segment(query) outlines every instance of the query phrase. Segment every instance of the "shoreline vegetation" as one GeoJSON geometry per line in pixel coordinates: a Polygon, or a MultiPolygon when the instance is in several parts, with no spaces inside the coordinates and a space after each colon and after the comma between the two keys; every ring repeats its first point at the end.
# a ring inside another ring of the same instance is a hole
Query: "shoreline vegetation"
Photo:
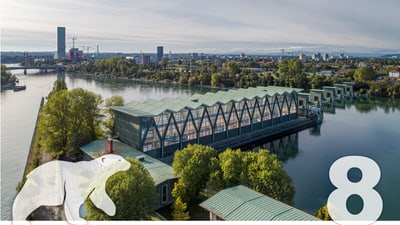
{"type": "Polygon", "coordinates": [[[400,97],[400,79],[393,79],[383,75],[392,69],[400,69],[400,59],[387,61],[389,62],[372,61],[373,66],[366,65],[360,67],[355,65],[357,61],[326,64],[315,64],[305,63],[296,59],[285,59],[280,62],[257,59],[219,61],[213,62],[200,60],[187,62],[179,61],[175,64],[170,64],[165,57],[159,64],[136,64],[134,60],[113,57],[108,59],[99,60],[94,62],[84,62],[67,66],[67,72],[77,75],[78,74],[89,77],[128,80],[195,87],[220,88],[243,88],[272,85],[298,88],[302,88],[306,90],[315,89],[320,89],[324,86],[330,86],[334,84],[349,81],[355,82],[355,92],[360,95],[383,97],[400,97]],[[321,72],[324,69],[329,70],[332,74],[325,75],[321,72]],[[263,68],[258,68],[261,64],[263,68]]]}
{"type": "Polygon", "coordinates": [[[1,65],[1,90],[3,90],[14,89],[14,88],[18,82],[18,78],[14,75],[10,74],[12,73],[6,70],[6,65],[2,64],[1,65]]]}

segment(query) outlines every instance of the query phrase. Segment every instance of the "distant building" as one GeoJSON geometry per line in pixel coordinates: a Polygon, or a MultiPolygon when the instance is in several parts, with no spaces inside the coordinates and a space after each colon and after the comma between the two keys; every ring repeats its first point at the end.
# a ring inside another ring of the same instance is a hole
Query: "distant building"
{"type": "Polygon", "coordinates": [[[57,27],[57,51],[55,57],[55,59],[62,59],[66,57],[66,31],[65,27],[57,27]]]}
{"type": "Polygon", "coordinates": [[[68,59],[72,61],[77,61],[83,58],[83,51],[78,49],[79,48],[71,48],[68,53],[68,59]]]}
{"type": "Polygon", "coordinates": [[[326,71],[321,71],[316,73],[319,74],[326,76],[324,77],[329,77],[335,75],[334,71],[330,71],[328,70],[326,71]]]}
{"type": "Polygon", "coordinates": [[[359,62],[358,66],[361,67],[367,66],[368,65],[364,62],[362,61],[360,62],[359,62]]]}
{"type": "Polygon", "coordinates": [[[307,61],[306,60],[306,55],[304,54],[300,54],[299,56],[299,60],[303,62],[307,61]]]}
{"type": "Polygon", "coordinates": [[[393,70],[389,72],[389,77],[392,78],[400,78],[400,72],[397,70],[393,70]]]}
{"type": "Polygon", "coordinates": [[[312,59],[312,60],[316,61],[320,61],[321,57],[321,54],[319,53],[314,53],[314,55],[313,53],[311,57],[312,59]]]}
{"type": "Polygon", "coordinates": [[[163,57],[163,46],[158,46],[157,49],[157,61],[160,61],[163,57]]]}
{"type": "Polygon", "coordinates": [[[322,60],[324,61],[328,61],[329,59],[329,54],[325,53],[323,53],[322,56],[322,60]]]}
{"type": "Polygon", "coordinates": [[[142,53],[141,56],[141,64],[148,65],[146,64],[150,64],[150,56],[142,53]]]}

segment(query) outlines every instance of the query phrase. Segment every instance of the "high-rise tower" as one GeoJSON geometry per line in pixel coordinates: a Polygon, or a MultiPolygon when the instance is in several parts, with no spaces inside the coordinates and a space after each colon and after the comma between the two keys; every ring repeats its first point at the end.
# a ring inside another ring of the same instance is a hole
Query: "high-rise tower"
{"type": "Polygon", "coordinates": [[[56,59],[61,59],[66,57],[66,36],[65,27],[57,27],[57,52],[55,56],[56,59]]]}
{"type": "Polygon", "coordinates": [[[157,49],[157,60],[158,62],[162,59],[163,55],[163,46],[158,46],[157,49]]]}

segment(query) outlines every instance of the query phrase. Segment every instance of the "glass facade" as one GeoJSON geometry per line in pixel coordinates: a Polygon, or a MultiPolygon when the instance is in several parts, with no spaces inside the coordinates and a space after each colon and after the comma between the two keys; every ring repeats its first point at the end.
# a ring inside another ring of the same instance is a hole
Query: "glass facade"
{"type": "Polygon", "coordinates": [[[297,92],[277,94],[271,96],[267,95],[263,97],[256,96],[251,99],[245,98],[239,101],[232,100],[225,103],[218,102],[210,106],[202,105],[196,108],[192,108],[186,107],[177,112],[167,110],[156,116],[149,118],[151,121],[141,125],[141,146],[137,147],[144,152],[159,151],[158,156],[162,157],[173,154],[176,149],[180,149],[191,143],[198,143],[207,144],[249,132],[293,119],[297,118],[297,92]]]}

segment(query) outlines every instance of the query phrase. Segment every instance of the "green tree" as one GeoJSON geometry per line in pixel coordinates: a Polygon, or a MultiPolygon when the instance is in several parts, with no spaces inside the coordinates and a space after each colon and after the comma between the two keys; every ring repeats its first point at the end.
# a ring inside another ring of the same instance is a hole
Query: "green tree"
{"type": "Polygon", "coordinates": [[[295,193],[295,189],[292,181],[283,168],[281,162],[277,158],[276,154],[270,154],[268,150],[261,150],[258,152],[246,152],[245,162],[247,170],[246,175],[244,181],[249,187],[259,192],[269,196],[275,199],[286,203],[292,205],[295,193]]]}
{"type": "Polygon", "coordinates": [[[187,204],[182,202],[181,198],[179,197],[174,201],[173,205],[173,209],[172,216],[174,220],[186,220],[190,219],[189,212],[185,211],[187,210],[187,204]]]}
{"type": "Polygon", "coordinates": [[[212,173],[208,184],[216,191],[241,184],[246,186],[280,201],[290,204],[293,204],[293,202],[295,191],[293,183],[291,179],[284,170],[281,163],[275,154],[270,154],[268,150],[261,150],[257,152],[243,152],[239,150],[232,150],[228,149],[219,154],[219,164],[212,173]]]}
{"type": "Polygon", "coordinates": [[[316,212],[315,216],[320,219],[326,221],[331,221],[332,219],[329,214],[328,210],[327,205],[325,205],[322,207],[316,212]]]}
{"type": "Polygon", "coordinates": [[[64,155],[72,159],[78,159],[80,154],[79,147],[97,139],[101,135],[100,122],[101,116],[99,106],[102,102],[101,96],[79,88],[70,91],[62,90],[54,93],[49,97],[48,101],[44,106],[40,116],[41,117],[38,124],[38,129],[40,137],[40,145],[42,149],[50,153],[54,156],[64,155]]]}
{"type": "Polygon", "coordinates": [[[53,93],[58,92],[64,90],[68,90],[67,85],[64,79],[57,79],[53,84],[53,88],[49,95],[49,98],[53,93]]]}
{"type": "Polygon", "coordinates": [[[324,75],[320,74],[312,74],[310,77],[310,83],[311,88],[316,89],[320,89],[325,85],[326,79],[324,75]]]}
{"type": "Polygon", "coordinates": [[[216,157],[216,151],[212,147],[195,144],[196,145],[189,145],[185,148],[181,150],[176,151],[174,155],[174,159],[172,165],[174,171],[174,175],[178,177],[178,181],[176,182],[172,192],[173,198],[174,196],[176,200],[179,196],[183,202],[189,202],[197,197],[199,192],[205,187],[209,179],[212,167],[211,166],[211,160],[216,157]]]}
{"type": "Polygon", "coordinates": [[[227,63],[227,68],[226,68],[228,73],[231,75],[235,75],[239,73],[240,73],[240,68],[238,64],[235,62],[231,61],[227,63]]]}
{"type": "Polygon", "coordinates": [[[290,87],[303,88],[307,88],[308,82],[307,77],[303,71],[304,67],[303,63],[296,59],[285,60],[284,58],[279,65],[278,69],[280,82],[285,86],[290,87]]]}
{"type": "Polygon", "coordinates": [[[116,212],[114,216],[109,216],[93,204],[89,198],[86,199],[85,204],[87,212],[85,219],[90,220],[146,220],[150,219],[156,199],[156,193],[155,184],[148,170],[137,160],[127,157],[127,161],[131,162],[131,167],[126,171],[122,171],[115,174],[108,179],[106,183],[106,192],[116,205],[116,212]]]}
{"type": "Polygon", "coordinates": [[[106,135],[109,136],[114,134],[115,130],[115,115],[114,110],[111,109],[111,106],[123,106],[125,102],[124,98],[121,96],[114,95],[106,99],[105,104],[106,110],[105,108],[104,112],[108,118],[103,121],[103,125],[105,126],[106,130],[106,135]]]}
{"type": "Polygon", "coordinates": [[[369,81],[376,80],[376,75],[372,67],[368,66],[365,66],[358,68],[354,73],[353,77],[355,81],[369,81]]]}
{"type": "Polygon", "coordinates": [[[217,87],[221,86],[222,80],[222,78],[220,74],[214,73],[211,76],[211,80],[210,82],[211,86],[216,87],[217,87]]]}
{"type": "Polygon", "coordinates": [[[17,81],[18,80],[16,76],[11,74],[11,73],[6,70],[7,69],[6,65],[1,64],[1,85],[15,85],[15,84],[17,81]]]}

